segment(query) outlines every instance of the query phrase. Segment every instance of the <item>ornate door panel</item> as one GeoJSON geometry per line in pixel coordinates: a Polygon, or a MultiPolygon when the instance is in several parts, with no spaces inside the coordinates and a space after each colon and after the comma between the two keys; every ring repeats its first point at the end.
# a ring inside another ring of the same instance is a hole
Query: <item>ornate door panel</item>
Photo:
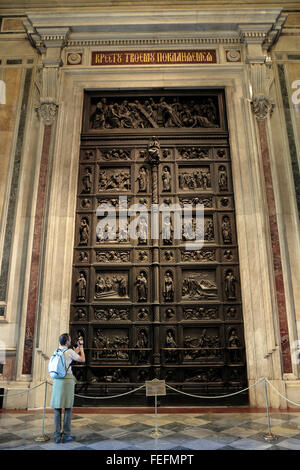
{"type": "MultiPolygon", "coordinates": [[[[185,392],[213,396],[240,390],[246,385],[246,368],[232,177],[223,91],[166,91],[155,90],[146,92],[110,93],[86,93],[85,98],[78,181],[73,273],[73,287],[70,318],[70,330],[73,340],[80,334],[84,337],[87,361],[85,365],[73,365],[77,380],[77,391],[92,396],[122,393],[138,387],[145,381],[156,377],[164,379],[172,386],[185,392]],[[204,205],[203,227],[197,226],[197,206],[204,205]],[[200,227],[203,246],[189,246],[200,227]],[[191,213],[183,217],[187,204],[191,213]]],[[[169,392],[163,403],[206,403],[200,400],[169,392]]],[[[147,402],[144,390],[126,397],[126,403],[142,404],[147,402]]],[[[77,404],[96,405],[99,401],[79,400],[77,404]]],[[[104,402],[113,406],[124,401],[115,399],[104,402]]],[[[248,398],[238,396],[239,403],[248,398]]]]}

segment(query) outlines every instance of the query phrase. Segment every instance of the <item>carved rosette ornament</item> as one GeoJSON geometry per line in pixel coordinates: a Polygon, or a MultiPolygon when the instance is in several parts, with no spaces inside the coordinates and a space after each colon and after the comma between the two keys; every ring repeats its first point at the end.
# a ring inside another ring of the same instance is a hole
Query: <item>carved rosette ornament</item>
{"type": "Polygon", "coordinates": [[[267,117],[269,113],[270,117],[271,117],[275,104],[270,102],[269,98],[268,98],[264,96],[260,96],[258,97],[254,97],[251,102],[251,107],[253,112],[255,116],[258,121],[264,121],[267,117]]]}
{"type": "Polygon", "coordinates": [[[56,116],[58,105],[55,103],[42,103],[38,109],[39,116],[43,121],[45,125],[52,125],[56,116]]]}

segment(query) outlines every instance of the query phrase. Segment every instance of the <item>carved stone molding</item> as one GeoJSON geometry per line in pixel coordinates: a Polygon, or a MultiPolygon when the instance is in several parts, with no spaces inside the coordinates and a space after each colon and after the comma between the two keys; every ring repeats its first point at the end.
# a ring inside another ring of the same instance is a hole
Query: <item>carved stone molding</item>
{"type": "Polygon", "coordinates": [[[271,103],[268,97],[262,96],[258,96],[260,97],[254,97],[251,102],[251,107],[253,112],[255,116],[258,121],[264,121],[268,116],[269,115],[271,117],[274,107],[274,103],[271,103]]]}

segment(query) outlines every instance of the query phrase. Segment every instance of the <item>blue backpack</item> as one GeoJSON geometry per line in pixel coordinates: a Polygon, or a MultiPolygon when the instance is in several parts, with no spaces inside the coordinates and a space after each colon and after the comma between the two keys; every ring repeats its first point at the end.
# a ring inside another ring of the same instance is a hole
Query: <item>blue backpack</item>
{"type": "Polygon", "coordinates": [[[67,371],[66,367],[65,362],[64,352],[68,350],[68,348],[66,348],[62,350],[61,349],[57,349],[53,354],[50,359],[48,367],[49,373],[51,378],[64,378],[66,375],[67,371]]]}

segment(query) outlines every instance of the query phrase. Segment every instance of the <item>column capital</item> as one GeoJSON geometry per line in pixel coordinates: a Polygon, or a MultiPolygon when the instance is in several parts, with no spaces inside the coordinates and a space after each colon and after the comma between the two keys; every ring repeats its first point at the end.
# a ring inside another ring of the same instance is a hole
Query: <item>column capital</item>
{"type": "Polygon", "coordinates": [[[264,96],[257,96],[252,99],[251,104],[252,111],[258,121],[264,121],[267,117],[272,115],[273,110],[275,106],[274,103],[272,103],[268,97],[264,96]]]}
{"type": "Polygon", "coordinates": [[[41,64],[42,63],[39,92],[39,103],[37,107],[38,115],[43,121],[45,125],[52,125],[56,116],[58,107],[57,99],[58,91],[58,84],[59,70],[62,64],[61,54],[62,50],[66,43],[70,30],[68,27],[36,27],[31,23],[30,19],[25,19],[24,24],[28,38],[33,47],[37,49],[38,53],[42,56],[41,64]]]}
{"type": "Polygon", "coordinates": [[[38,109],[38,113],[40,118],[41,118],[45,125],[52,125],[56,116],[58,108],[58,106],[56,103],[44,102],[42,103],[41,103],[38,109]]]}

